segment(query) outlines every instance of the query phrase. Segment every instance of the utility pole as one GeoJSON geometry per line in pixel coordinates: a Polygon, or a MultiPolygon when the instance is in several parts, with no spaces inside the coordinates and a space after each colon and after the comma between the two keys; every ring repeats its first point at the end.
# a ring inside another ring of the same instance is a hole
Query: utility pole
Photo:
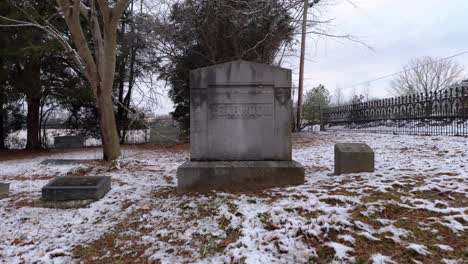
{"type": "Polygon", "coordinates": [[[315,0],[309,5],[309,0],[304,0],[302,28],[301,45],[300,64],[299,78],[298,93],[297,111],[296,122],[296,131],[299,132],[301,128],[302,108],[303,87],[304,69],[304,64],[305,50],[306,40],[307,20],[307,16],[308,8],[319,2],[321,0],[315,0]]]}
{"type": "Polygon", "coordinates": [[[303,15],[302,28],[301,43],[300,66],[299,76],[298,93],[297,109],[296,124],[296,131],[299,132],[301,128],[302,107],[303,87],[304,67],[305,47],[306,35],[307,13],[309,5],[308,0],[304,0],[303,15]]]}

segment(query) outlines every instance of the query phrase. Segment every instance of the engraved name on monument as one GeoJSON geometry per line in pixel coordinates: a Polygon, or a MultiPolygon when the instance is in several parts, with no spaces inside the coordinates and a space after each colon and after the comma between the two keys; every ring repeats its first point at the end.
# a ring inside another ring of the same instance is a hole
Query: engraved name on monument
{"type": "Polygon", "coordinates": [[[226,118],[229,119],[252,119],[264,117],[270,117],[274,114],[272,113],[273,105],[271,104],[246,103],[242,104],[211,104],[209,108],[210,110],[210,119],[226,118]]]}

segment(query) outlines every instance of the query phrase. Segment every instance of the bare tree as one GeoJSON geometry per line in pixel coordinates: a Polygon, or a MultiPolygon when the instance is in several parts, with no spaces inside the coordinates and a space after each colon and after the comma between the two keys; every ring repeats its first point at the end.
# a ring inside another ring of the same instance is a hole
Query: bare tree
{"type": "Polygon", "coordinates": [[[427,93],[439,91],[449,87],[461,79],[464,68],[455,61],[450,59],[444,60],[426,56],[428,57],[417,58],[410,61],[410,63],[405,66],[403,70],[391,83],[391,90],[395,95],[399,96],[417,93],[427,93]]]}
{"type": "Polygon", "coordinates": [[[341,106],[343,104],[344,98],[342,88],[340,86],[336,86],[335,90],[334,88],[332,99],[333,97],[333,104],[336,106],[341,106]]]}
{"type": "Polygon", "coordinates": [[[117,0],[112,8],[107,0],[92,0],[86,1],[56,0],[63,14],[66,23],[69,29],[78,54],[75,59],[82,72],[91,85],[96,102],[100,127],[103,150],[103,156],[104,160],[115,160],[119,158],[120,154],[119,136],[117,132],[112,100],[112,90],[115,72],[117,40],[117,30],[119,19],[128,5],[129,0],[117,0]],[[81,22],[82,17],[85,19],[90,27],[92,42],[92,47],[89,46],[90,41],[86,39],[85,31],[81,22]]]}
{"type": "Polygon", "coordinates": [[[365,83],[363,88],[362,91],[362,95],[364,96],[364,100],[367,102],[371,100],[372,95],[371,94],[370,83],[365,83]]]}
{"type": "Polygon", "coordinates": [[[0,15],[2,19],[12,24],[0,25],[4,27],[36,27],[45,31],[57,40],[65,50],[69,51],[78,68],[90,84],[96,100],[96,106],[99,120],[104,160],[117,160],[120,155],[120,147],[113,108],[112,97],[112,90],[115,72],[117,41],[117,29],[119,20],[130,0],[116,0],[112,6],[108,0],[56,0],[70,32],[75,48],[69,44],[67,35],[57,29],[45,18],[36,19],[26,13],[29,17],[28,21],[21,21],[0,15]]]}

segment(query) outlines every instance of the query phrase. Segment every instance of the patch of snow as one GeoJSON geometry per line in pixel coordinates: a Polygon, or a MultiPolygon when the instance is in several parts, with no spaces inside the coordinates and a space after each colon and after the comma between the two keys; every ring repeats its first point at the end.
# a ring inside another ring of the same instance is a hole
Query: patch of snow
{"type": "Polygon", "coordinates": [[[450,251],[450,252],[454,250],[453,248],[447,245],[440,244],[436,244],[436,246],[445,251],[450,251]]]}
{"type": "Polygon", "coordinates": [[[413,243],[409,243],[407,247],[409,249],[411,249],[417,252],[418,254],[426,256],[431,254],[427,249],[427,247],[423,245],[413,243]]]}
{"type": "Polygon", "coordinates": [[[68,247],[64,247],[47,252],[44,256],[40,258],[40,262],[45,263],[64,264],[73,262],[72,261],[72,256],[70,252],[72,248],[68,247]]]}
{"type": "Polygon", "coordinates": [[[372,263],[375,264],[394,264],[397,262],[392,261],[390,257],[382,255],[383,254],[375,254],[371,256],[372,263]]]}
{"type": "Polygon", "coordinates": [[[359,235],[363,236],[369,240],[373,241],[377,241],[380,240],[380,239],[367,232],[360,232],[356,234],[359,235]]]}
{"type": "Polygon", "coordinates": [[[353,251],[353,248],[349,247],[339,243],[333,242],[328,242],[330,243],[326,243],[326,245],[334,249],[335,253],[335,259],[339,260],[343,260],[350,259],[350,257],[348,254],[348,252],[353,251]]]}
{"type": "Polygon", "coordinates": [[[403,243],[401,239],[402,238],[404,238],[410,235],[412,233],[411,232],[405,229],[396,227],[394,225],[391,225],[380,228],[377,232],[381,234],[389,232],[393,235],[387,238],[389,238],[398,243],[403,243]]]}
{"type": "Polygon", "coordinates": [[[339,235],[338,238],[351,243],[354,244],[355,240],[356,239],[352,236],[348,234],[344,235],[339,235]]]}
{"type": "MultiPolygon", "coordinates": [[[[8,134],[5,140],[5,144],[8,149],[24,149],[26,146],[27,131],[24,129],[8,134]]],[[[54,137],[61,136],[76,135],[80,131],[73,129],[47,129],[46,131],[47,139],[44,145],[49,148],[53,148],[54,144],[54,137]]],[[[131,144],[141,144],[147,142],[149,133],[149,129],[141,129],[139,130],[128,130],[126,134],[126,143],[131,144]]],[[[95,146],[101,146],[101,138],[87,137],[84,141],[84,145],[88,147],[95,146]]]]}
{"type": "Polygon", "coordinates": [[[461,259],[456,260],[450,259],[442,259],[442,262],[446,264],[456,264],[463,263],[463,260],[461,259]]]}

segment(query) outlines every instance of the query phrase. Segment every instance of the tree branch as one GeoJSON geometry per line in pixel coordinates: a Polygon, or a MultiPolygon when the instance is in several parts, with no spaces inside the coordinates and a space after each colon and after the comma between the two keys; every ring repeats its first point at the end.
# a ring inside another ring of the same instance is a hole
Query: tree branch
{"type": "Polygon", "coordinates": [[[71,5],[69,0],[56,0],[64,16],[65,21],[70,31],[75,44],[79,54],[84,63],[84,70],[83,74],[89,78],[93,76],[98,73],[94,59],[90,50],[88,44],[81,26],[80,19],[80,14],[79,9],[80,1],[75,1],[73,7],[71,5]]]}
{"type": "Polygon", "coordinates": [[[129,2],[129,0],[118,0],[115,5],[111,10],[110,17],[109,17],[111,24],[117,24],[119,19],[125,10],[129,2]]]}
{"type": "Polygon", "coordinates": [[[79,1],[80,3],[80,12],[88,21],[89,17],[90,8],[83,3],[84,2],[79,1]]]}
{"type": "MultiPolygon", "coordinates": [[[[321,32],[312,30],[305,33],[306,34],[313,34],[328,37],[335,38],[339,38],[346,39],[350,41],[355,42],[364,46],[373,51],[375,49],[364,42],[360,40],[359,40],[354,37],[350,35],[338,35],[321,32]]],[[[301,33],[297,33],[295,34],[299,34],[301,33]]]]}

